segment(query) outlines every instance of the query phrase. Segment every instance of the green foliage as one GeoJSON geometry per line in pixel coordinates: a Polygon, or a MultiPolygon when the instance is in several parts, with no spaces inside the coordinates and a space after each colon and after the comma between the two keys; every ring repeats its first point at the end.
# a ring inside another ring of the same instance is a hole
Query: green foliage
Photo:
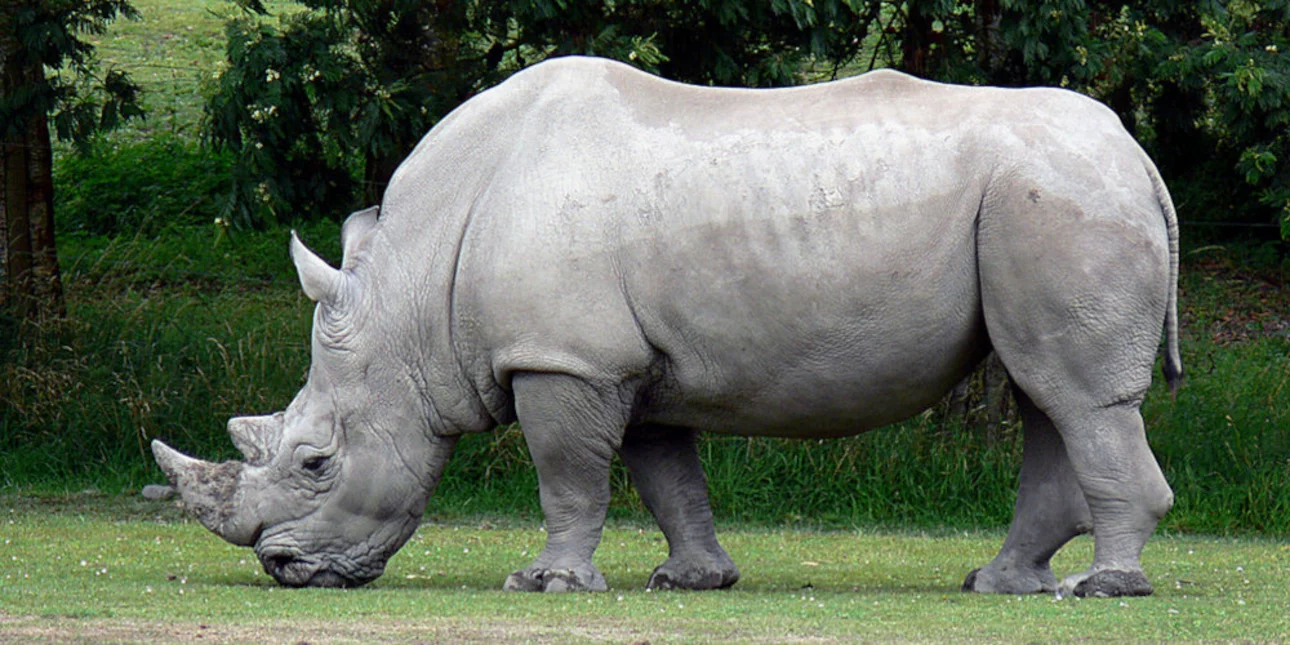
{"type": "Polygon", "coordinates": [[[101,140],[86,148],[81,154],[62,156],[55,165],[55,181],[60,188],[55,194],[56,222],[60,233],[85,232],[99,234],[132,233],[153,236],[170,226],[209,223],[223,213],[216,197],[231,183],[231,155],[201,146],[195,141],[170,134],[161,133],[142,140],[101,140]]]}
{"type": "Polygon", "coordinates": [[[17,63],[25,67],[34,64],[56,73],[26,78],[24,84],[0,91],[0,122],[4,137],[19,136],[25,126],[38,117],[51,115],[55,133],[61,139],[86,145],[95,133],[113,130],[126,120],[143,116],[138,101],[138,88],[126,73],[110,69],[99,78],[94,45],[82,38],[82,34],[101,34],[109,23],[119,17],[134,18],[138,15],[127,0],[41,0],[0,10],[0,31],[6,39],[15,38],[17,50],[6,54],[19,59],[17,63]],[[65,77],[61,70],[72,72],[65,77]]]}
{"type": "Polygon", "coordinates": [[[241,0],[245,13],[228,24],[228,67],[220,74],[205,112],[210,140],[235,152],[237,181],[226,208],[236,222],[249,224],[338,215],[362,203],[377,203],[390,174],[430,126],[466,99],[529,64],[557,55],[592,54],[619,59],[665,76],[693,83],[764,86],[794,84],[803,62],[812,56],[843,64],[857,53],[865,26],[875,18],[877,4],[862,11],[838,0],[777,0],[771,3],[642,1],[621,3],[505,2],[498,0],[446,3],[399,0],[377,3],[342,0],[301,0],[302,10],[281,13],[273,23],[260,2],[241,0]]]}
{"type": "Polygon", "coordinates": [[[1279,222],[1290,235],[1290,56],[1290,1],[1182,3],[1160,0],[1129,3],[1100,0],[991,1],[951,0],[921,3],[834,0],[565,2],[484,0],[436,5],[405,0],[371,3],[342,0],[301,0],[302,10],[282,14],[270,25],[259,1],[240,0],[247,13],[229,25],[229,66],[206,108],[211,139],[237,151],[239,178],[228,208],[244,223],[338,214],[379,199],[385,180],[426,129],[459,103],[528,64],[556,55],[591,54],[620,59],[672,79],[698,84],[776,86],[801,82],[808,67],[830,70],[824,77],[886,63],[939,80],[1012,86],[1056,84],[1089,94],[1109,104],[1156,157],[1188,219],[1264,225],[1279,222]]]}
{"type": "Polygon", "coordinates": [[[1169,123],[1164,129],[1179,139],[1174,150],[1156,145],[1176,179],[1197,184],[1189,193],[1203,212],[1242,222],[1280,222],[1285,239],[1290,240],[1290,120],[1290,18],[1290,2],[1279,0],[1270,2],[1203,3],[1198,11],[1200,44],[1175,43],[1157,69],[1156,83],[1167,89],[1158,100],[1180,101],[1192,107],[1188,121],[1169,123]],[[1188,168],[1171,167],[1169,155],[1197,149],[1197,140],[1212,145],[1211,162],[1188,168]]]}

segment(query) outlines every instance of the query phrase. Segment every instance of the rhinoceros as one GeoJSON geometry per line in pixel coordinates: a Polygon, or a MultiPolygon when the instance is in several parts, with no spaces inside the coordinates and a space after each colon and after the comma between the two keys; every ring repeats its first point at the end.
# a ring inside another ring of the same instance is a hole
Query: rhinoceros
{"type": "Polygon", "coordinates": [[[289,586],[354,586],[374,580],[414,531],[459,437],[518,421],[539,476],[547,545],[530,565],[508,576],[504,589],[533,591],[606,590],[607,583],[592,561],[606,516],[611,461],[617,453],[669,544],[669,555],[647,581],[654,588],[711,589],[735,584],[740,572],[716,538],[696,432],[802,438],[844,437],[890,424],[929,408],[993,350],[1012,377],[1024,426],[1023,460],[1014,518],[998,556],[966,576],[966,591],[1114,596],[1151,593],[1139,554],[1174,497],[1146,441],[1140,410],[1165,331],[1164,376],[1175,387],[1182,377],[1176,314],[1177,223],[1170,197],[1153,163],[1107,107],[1071,91],[952,86],[884,70],[821,85],[765,90],[686,86],[602,59],[567,56],[534,65],[464,103],[430,131],[395,173],[380,206],[349,216],[342,229],[343,262],[335,269],[291,235],[290,249],[304,293],[316,303],[308,380],[283,413],[230,419],[227,429],[245,462],[204,463],[154,441],[155,458],[202,524],[232,544],[252,546],[270,576],[289,586]],[[1092,566],[1057,582],[1049,558],[1074,536],[1094,531],[1092,566]]]}

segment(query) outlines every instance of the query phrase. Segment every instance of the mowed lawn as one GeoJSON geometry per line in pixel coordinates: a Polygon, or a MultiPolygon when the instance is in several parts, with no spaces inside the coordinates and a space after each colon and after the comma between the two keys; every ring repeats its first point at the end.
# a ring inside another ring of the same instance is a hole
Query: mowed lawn
{"type": "MultiPolygon", "coordinates": [[[[826,532],[792,529],[722,530],[720,538],[742,568],[743,578],[732,590],[716,592],[647,592],[644,587],[651,569],[665,557],[667,547],[657,529],[622,525],[609,529],[596,558],[612,589],[604,594],[547,595],[500,592],[506,574],[527,564],[544,542],[540,526],[515,520],[427,523],[392,561],[385,575],[367,588],[348,590],[288,589],[277,586],[261,570],[251,551],[221,542],[169,504],[102,498],[101,510],[91,498],[69,506],[12,497],[0,499],[0,641],[367,642],[497,642],[835,642],[863,640],[1011,642],[1090,639],[1119,641],[1290,640],[1290,545],[1278,541],[1155,536],[1143,558],[1158,592],[1149,598],[1093,599],[970,595],[957,591],[966,572],[991,558],[1003,535],[946,531],[942,533],[826,532]]],[[[1083,568],[1091,557],[1092,539],[1080,538],[1059,555],[1054,566],[1060,576],[1083,568]]]]}

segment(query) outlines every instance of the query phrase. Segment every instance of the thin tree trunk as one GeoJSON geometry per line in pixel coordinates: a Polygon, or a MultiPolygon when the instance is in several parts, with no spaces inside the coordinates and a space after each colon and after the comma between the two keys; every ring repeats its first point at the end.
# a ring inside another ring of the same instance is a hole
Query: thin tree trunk
{"type": "MultiPolygon", "coordinates": [[[[32,123],[28,131],[28,197],[30,236],[32,253],[33,295],[36,299],[40,319],[65,317],[66,312],[55,240],[52,169],[52,153],[47,116],[41,113],[32,123]]],[[[34,72],[43,73],[37,66],[34,72]]]]}
{"type": "Polygon", "coordinates": [[[929,47],[931,40],[932,20],[922,12],[917,3],[913,2],[907,4],[906,20],[901,37],[902,58],[900,67],[902,71],[920,77],[926,77],[929,60],[929,47]]]}
{"type": "Polygon", "coordinates": [[[27,156],[20,137],[5,137],[3,152],[2,168],[6,226],[4,233],[6,238],[6,286],[9,307],[15,317],[22,319],[30,318],[33,313],[32,300],[32,264],[30,230],[28,217],[27,180],[27,156]]]}
{"type": "Polygon", "coordinates": [[[1003,437],[1004,422],[1011,420],[1015,416],[1013,399],[1009,396],[1010,390],[1009,376],[997,353],[992,352],[985,362],[983,381],[986,417],[985,424],[985,437],[988,444],[998,443],[1003,437]]]}

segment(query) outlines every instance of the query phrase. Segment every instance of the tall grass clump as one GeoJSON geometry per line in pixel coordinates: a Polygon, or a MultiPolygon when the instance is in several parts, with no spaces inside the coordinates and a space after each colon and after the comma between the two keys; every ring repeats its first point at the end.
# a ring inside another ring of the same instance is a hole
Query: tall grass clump
{"type": "MultiPolygon", "coordinates": [[[[286,230],[238,231],[207,227],[170,227],[156,237],[64,235],[62,256],[68,288],[69,319],[60,325],[0,337],[0,488],[19,491],[124,490],[162,479],[146,446],[154,436],[209,459],[237,457],[224,426],[230,416],[282,410],[303,383],[308,368],[311,303],[302,296],[286,250],[286,230]]],[[[1173,398],[1158,378],[1143,407],[1148,438],[1178,499],[1161,528],[1185,533],[1290,535],[1290,336],[1275,329],[1285,320],[1265,313],[1264,300],[1279,303],[1275,292],[1244,292],[1248,284],[1211,267],[1184,275],[1186,385],[1173,398]]],[[[724,523],[829,527],[863,526],[980,528],[1006,526],[1012,515],[1021,451],[1020,426],[1009,422],[992,434],[951,422],[934,412],[859,436],[827,441],[702,436],[699,445],[717,518],[724,523]]],[[[463,437],[428,510],[436,516],[506,515],[540,519],[536,476],[520,428],[512,425],[489,434],[463,437]]],[[[648,516],[621,464],[613,465],[611,517],[639,520],[648,516]]],[[[334,222],[304,225],[301,235],[331,261],[339,259],[339,233],[334,222]]]]}
{"type": "MultiPolygon", "coordinates": [[[[66,321],[6,337],[0,371],[0,485],[7,489],[53,489],[79,487],[132,488],[160,478],[147,447],[152,437],[164,437],[179,447],[213,458],[234,456],[223,427],[228,416],[281,409],[301,385],[308,363],[308,334],[311,305],[301,296],[286,251],[286,234],[236,236],[191,227],[170,229],[160,237],[65,237],[63,259],[69,311],[66,321]]],[[[311,225],[305,234],[337,256],[335,224],[311,225]]]]}
{"type": "Polygon", "coordinates": [[[1148,437],[1175,492],[1176,503],[1162,526],[1173,530],[1219,534],[1254,532],[1290,535],[1290,338],[1261,338],[1236,345],[1218,346],[1208,342],[1193,344],[1183,357],[1193,368],[1188,383],[1173,401],[1161,396],[1148,401],[1145,412],[1151,423],[1148,437]]]}

